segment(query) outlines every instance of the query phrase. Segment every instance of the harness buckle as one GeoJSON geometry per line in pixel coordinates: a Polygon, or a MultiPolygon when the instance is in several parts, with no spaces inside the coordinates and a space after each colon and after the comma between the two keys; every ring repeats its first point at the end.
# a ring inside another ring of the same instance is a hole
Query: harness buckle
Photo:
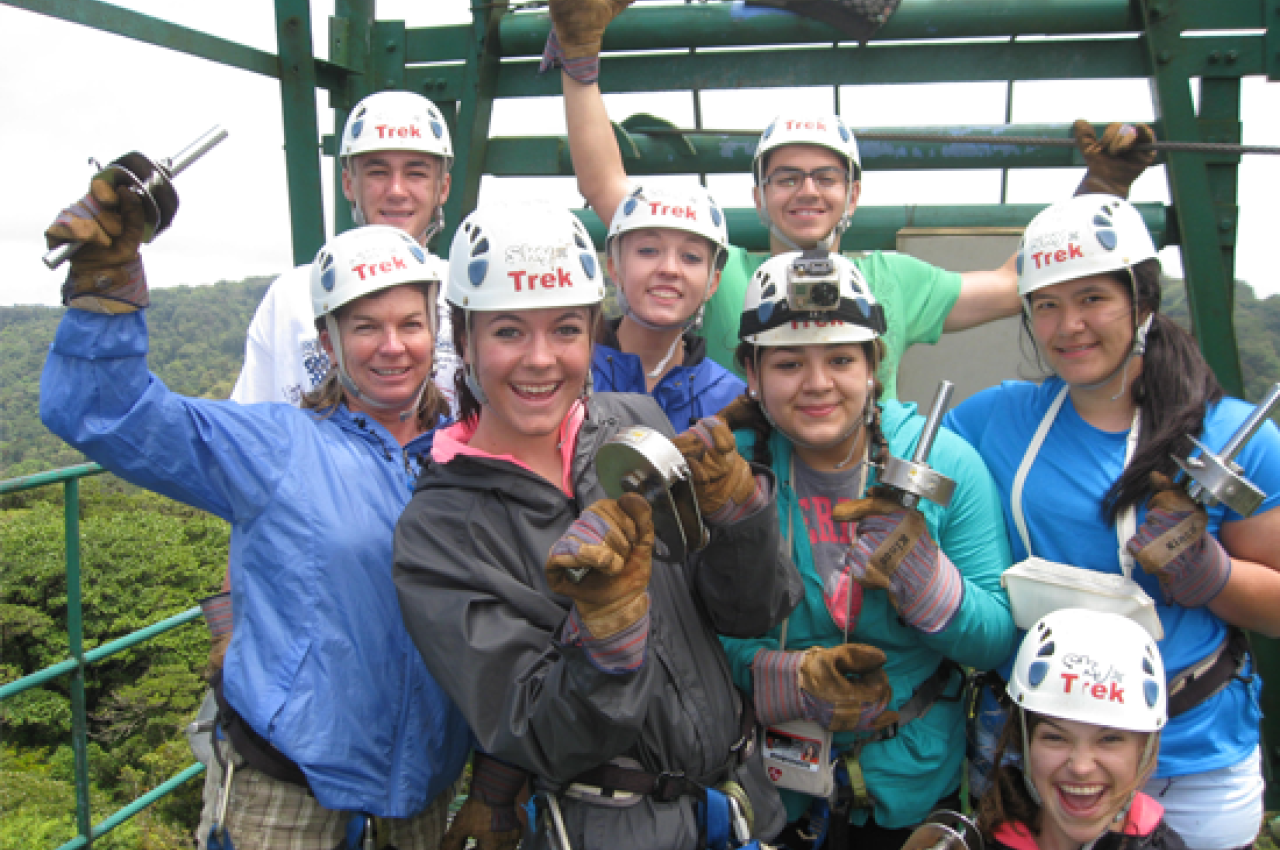
{"type": "Polygon", "coordinates": [[[660,802],[673,802],[681,796],[688,783],[686,774],[682,771],[663,771],[656,776],[650,796],[660,802]]]}

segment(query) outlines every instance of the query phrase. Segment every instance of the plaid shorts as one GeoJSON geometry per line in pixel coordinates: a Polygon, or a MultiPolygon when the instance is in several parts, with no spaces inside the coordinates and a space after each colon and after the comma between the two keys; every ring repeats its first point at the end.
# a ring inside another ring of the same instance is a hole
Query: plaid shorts
{"type": "MultiPolygon", "coordinates": [[[[274,779],[244,764],[237,754],[231,754],[236,762],[226,816],[226,830],[237,850],[333,850],[344,846],[347,825],[352,813],[325,809],[302,787],[274,779]]],[[[405,819],[377,818],[378,847],[390,846],[400,850],[436,850],[446,829],[450,803],[461,790],[461,778],[418,815],[405,819]]],[[[200,847],[205,847],[207,835],[199,835],[200,847]]]]}

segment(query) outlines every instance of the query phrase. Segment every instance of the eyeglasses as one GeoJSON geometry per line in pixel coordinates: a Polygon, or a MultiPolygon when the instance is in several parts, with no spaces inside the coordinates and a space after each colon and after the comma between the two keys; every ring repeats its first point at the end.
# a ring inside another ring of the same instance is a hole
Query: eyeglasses
{"type": "Polygon", "coordinates": [[[793,190],[800,186],[808,179],[812,179],[816,187],[821,190],[828,190],[846,187],[848,180],[848,174],[845,170],[832,166],[827,166],[808,171],[791,167],[780,167],[767,176],[764,182],[785,190],[793,190]]]}

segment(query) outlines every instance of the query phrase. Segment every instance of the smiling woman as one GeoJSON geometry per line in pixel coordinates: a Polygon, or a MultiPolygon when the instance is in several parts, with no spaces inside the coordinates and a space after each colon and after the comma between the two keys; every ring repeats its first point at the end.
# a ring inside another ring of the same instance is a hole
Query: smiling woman
{"type": "Polygon", "coordinates": [[[1066,608],[1046,616],[1029,630],[1016,657],[1007,692],[1017,709],[1004,732],[997,754],[995,781],[979,803],[980,828],[999,850],[1114,850],[1136,846],[1152,850],[1184,850],[1186,844],[1163,820],[1161,805],[1139,791],[1154,769],[1161,731],[1167,720],[1167,695],[1163,663],[1155,642],[1143,628],[1123,616],[1066,608]]]}
{"type": "MultiPolygon", "coordinates": [[[[696,846],[708,806],[741,806],[753,837],[771,837],[782,825],[782,809],[755,747],[754,716],[734,687],[716,633],[746,636],[762,633],[783,618],[800,596],[799,580],[781,548],[771,477],[739,457],[727,426],[710,417],[674,439],[684,458],[711,538],[699,552],[678,556],[656,539],[650,503],[635,493],[607,499],[593,461],[603,444],[640,426],[672,437],[671,426],[650,396],[590,391],[592,332],[605,289],[593,246],[582,224],[566,210],[515,207],[479,209],[464,220],[452,244],[447,299],[454,308],[455,339],[466,364],[458,386],[462,420],[436,437],[430,464],[396,530],[396,577],[404,618],[425,659],[466,714],[483,750],[506,763],[508,795],[473,792],[466,806],[512,812],[519,787],[528,777],[540,805],[525,846],[612,850],[696,846]]],[[[493,819],[485,810],[463,821],[469,836],[483,838],[493,819]]]]}

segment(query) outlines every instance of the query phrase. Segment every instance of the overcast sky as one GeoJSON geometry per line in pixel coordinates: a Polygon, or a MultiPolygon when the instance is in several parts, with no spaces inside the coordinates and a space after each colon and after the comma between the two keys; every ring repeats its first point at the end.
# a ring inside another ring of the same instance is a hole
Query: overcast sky
{"type": "MultiPolygon", "coordinates": [[[[132,149],[160,158],[172,155],[215,123],[227,128],[231,137],[177,180],[183,204],[173,229],[144,251],[152,286],[208,283],[254,275],[275,275],[292,264],[278,84],[273,80],[0,4],[0,30],[6,34],[6,49],[0,52],[0,99],[8,129],[0,138],[10,203],[0,208],[0,249],[10,269],[0,284],[0,304],[56,304],[62,273],[44,269],[42,231],[62,206],[85,192],[91,155],[104,163],[132,149]]],[[[1005,111],[1004,83],[927,86],[842,87],[842,114],[853,127],[1003,123],[1005,111]]],[[[1013,97],[1014,123],[1152,119],[1153,109],[1143,81],[1017,83],[1013,97]]],[[[1250,156],[1240,169],[1240,224],[1237,273],[1265,295],[1280,292],[1274,249],[1280,180],[1280,156],[1250,156]]],[[[861,205],[999,203],[999,173],[985,172],[872,172],[865,175],[861,205]]],[[[224,0],[218,3],[130,0],[116,4],[274,53],[274,5],[268,0],[224,0]]],[[[831,108],[831,89],[709,92],[702,101],[705,127],[761,128],[778,108],[812,102],[814,109],[831,108]]],[[[1245,81],[1243,103],[1244,143],[1280,145],[1280,84],[1254,78],[1245,81]]],[[[565,132],[558,98],[497,105],[492,135],[553,134],[565,132]]],[[[379,0],[379,18],[406,20],[411,27],[467,21],[469,0],[379,0]]],[[[1081,172],[1057,170],[1015,174],[1010,183],[1009,202],[1049,202],[1069,195],[1081,172]]],[[[681,126],[693,126],[692,100],[688,95],[610,97],[610,112],[617,121],[639,110],[659,114],[681,126]]],[[[539,194],[578,205],[571,178],[486,180],[481,199],[527,195],[536,183],[539,194]]],[[[710,189],[725,206],[749,206],[748,176],[711,177],[710,189]]],[[[1134,186],[1134,201],[1168,201],[1162,169],[1153,169],[1134,186]]],[[[332,2],[315,0],[311,4],[316,41],[323,56],[332,2]]],[[[319,96],[321,131],[331,131],[326,95],[319,96]]],[[[1169,271],[1178,272],[1175,248],[1161,254],[1169,271]]]]}

